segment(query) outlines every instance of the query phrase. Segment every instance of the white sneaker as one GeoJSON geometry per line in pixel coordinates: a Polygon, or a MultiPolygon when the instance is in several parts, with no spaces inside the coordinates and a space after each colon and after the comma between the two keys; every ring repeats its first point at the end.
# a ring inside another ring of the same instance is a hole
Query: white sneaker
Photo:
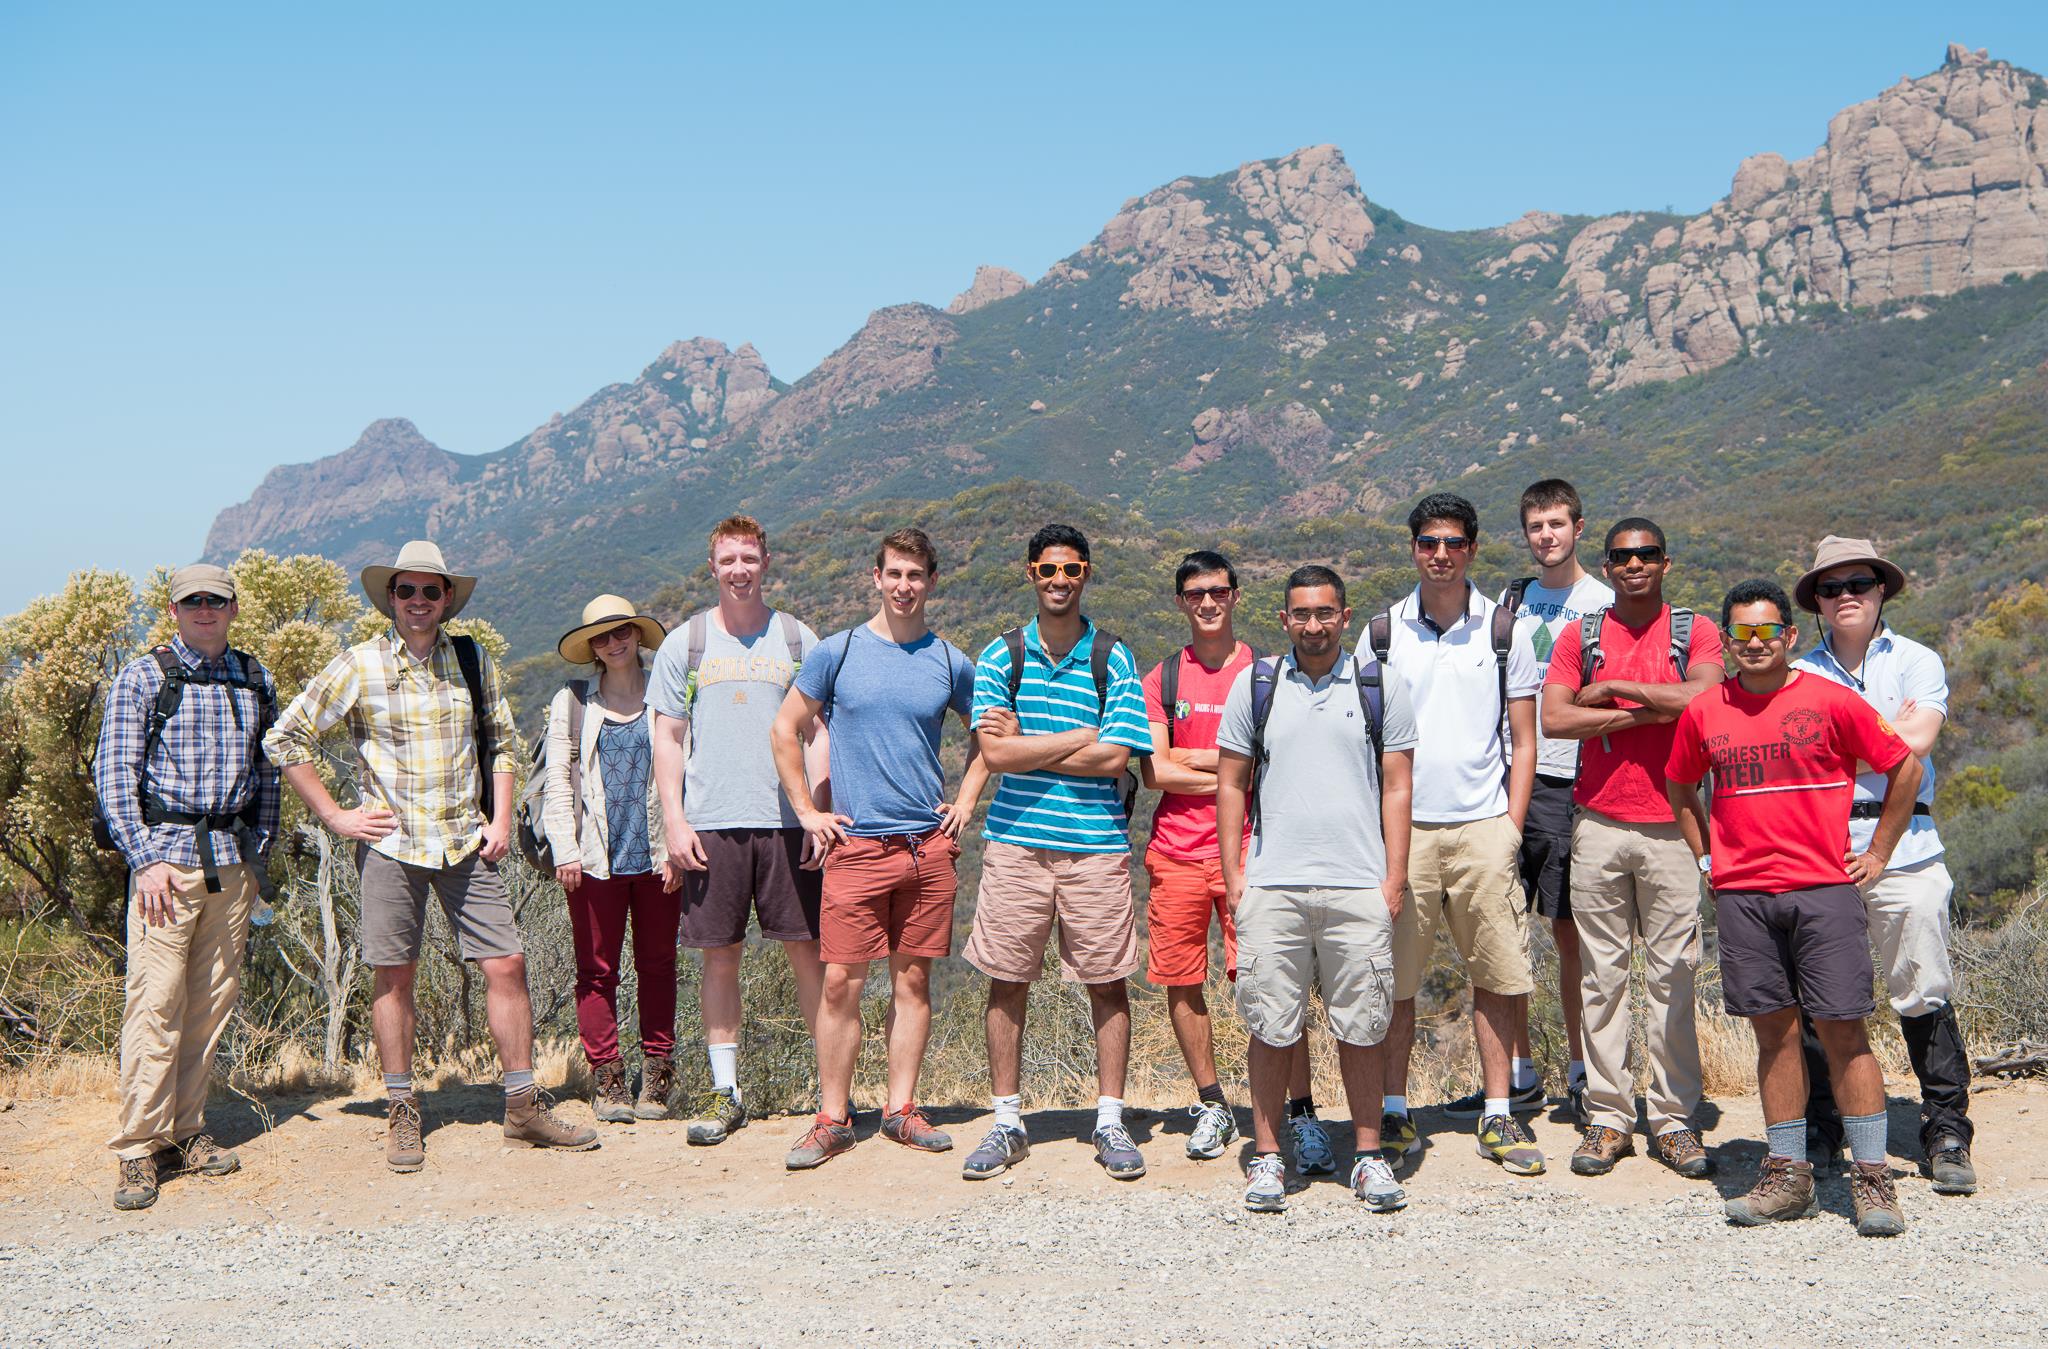
{"type": "Polygon", "coordinates": [[[1406,1206],[1405,1191],[1396,1180],[1388,1163],[1378,1153],[1359,1157],[1351,1176],[1351,1186],[1356,1196],[1376,1212],[1393,1212],[1406,1206]]]}
{"type": "Polygon", "coordinates": [[[1222,1156],[1228,1145],[1238,1137],[1234,1118],[1228,1106],[1220,1103],[1203,1103],[1189,1108],[1189,1112],[1197,1122],[1184,1150],[1189,1159],[1212,1160],[1222,1156]]]}
{"type": "Polygon", "coordinates": [[[1298,1115],[1288,1121],[1293,1142],[1296,1171],[1303,1176],[1332,1175],[1337,1169],[1337,1163],[1321,1123],[1314,1116],[1298,1115]]]}
{"type": "Polygon", "coordinates": [[[1286,1206],[1285,1161],[1278,1152],[1256,1155],[1249,1166],[1247,1187],[1244,1193],[1244,1202],[1247,1209],[1257,1212],[1282,1212],[1286,1206]]]}

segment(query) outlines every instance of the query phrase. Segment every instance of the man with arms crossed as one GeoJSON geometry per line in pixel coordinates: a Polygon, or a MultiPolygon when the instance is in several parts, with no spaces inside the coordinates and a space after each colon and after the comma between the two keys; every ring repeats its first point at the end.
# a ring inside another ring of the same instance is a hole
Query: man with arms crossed
{"type": "Polygon", "coordinates": [[[1389,651],[1384,671],[1371,647],[1380,620],[1371,621],[1357,656],[1369,675],[1403,687],[1418,729],[1413,780],[1409,904],[1395,917],[1395,1002],[1386,1066],[1382,1146],[1396,1162],[1422,1150],[1405,1101],[1417,995],[1439,923],[1447,924],[1471,982],[1484,1097],[1477,1135],[1479,1153],[1516,1175],[1543,1172],[1543,1155],[1509,1106],[1511,1045],[1526,1035],[1527,996],[1534,990],[1517,858],[1536,767],[1535,696],[1541,680],[1527,637],[1509,629],[1504,668],[1495,641],[1495,606],[1466,577],[1478,547],[1478,515],[1470,502],[1452,493],[1425,496],[1408,517],[1419,585],[1385,617],[1389,651]]]}
{"type": "Polygon", "coordinates": [[[1707,617],[1674,609],[1663,600],[1662,585],[1671,565],[1662,530],[1648,519],[1628,517],[1607,531],[1604,568],[1617,593],[1612,609],[1571,626],[1556,641],[1543,694],[1544,723],[1557,735],[1583,743],[1575,799],[1581,810],[1572,838],[1572,911],[1584,952],[1584,1022],[1589,1116],[1570,1166],[1577,1175],[1602,1175],[1634,1150],[1635,1096],[1631,1065],[1630,968],[1635,943],[1645,948],[1647,1005],[1646,1047],[1651,1073],[1647,1114],[1658,1158],[1687,1178],[1706,1177],[1714,1167],[1693,1124],[1703,1089],[1695,1016],[1695,977],[1702,950],[1699,873],[1673,819],[1663,777],[1677,716],[1692,699],[1724,679],[1719,634],[1707,617]]]}
{"type": "Polygon", "coordinates": [[[485,980],[487,1019],[504,1071],[504,1136],[510,1141],[581,1152],[599,1146],[595,1129],[560,1121],[538,1094],[532,1067],[533,1018],[521,941],[497,865],[509,847],[517,734],[495,662],[479,644],[473,647],[482,706],[477,707],[456,641],[442,626],[467,604],[478,578],[453,574],[431,541],[406,543],[393,566],[366,566],[359,579],[372,605],[394,624],[386,634],[339,653],[315,676],[264,738],[265,751],[316,818],[332,833],[358,842],[363,958],[375,971],[371,1019],[387,1092],[387,1163],[395,1172],[417,1172],[424,1164],[422,1122],[411,1078],[415,1033],[415,981],[429,890],[439,899],[464,959],[476,962],[485,980]],[[344,723],[360,764],[358,807],[342,810],[319,777],[320,737],[344,723]],[[490,812],[480,804],[488,783],[490,812]]]}
{"type": "MultiPolygon", "coordinates": [[[[1793,588],[1797,605],[1827,620],[1821,643],[1796,662],[1796,667],[1854,690],[1890,723],[1924,767],[1910,822],[1884,872],[1863,889],[1879,960],[1921,1090],[1922,1169],[1938,1194],[1974,1194],[1977,1182],[1969,1154],[1975,1130],[1967,1112],[1971,1069],[1953,1007],[1954,982],[1949,945],[1949,907],[1952,885],[1932,813],[1936,775],[1929,755],[1946,716],[1948,691],[1944,666],[1935,651],[1895,631],[1882,617],[1883,603],[1904,588],[1905,574],[1865,540],[1829,536],[1821,541],[1813,567],[1793,588]]],[[[1810,1035],[1805,1043],[1811,1092],[1806,1113],[1810,1133],[1827,1153],[1837,1152],[1842,1134],[1839,1113],[1827,1090],[1819,1044],[1810,1035]]],[[[1866,772],[1858,777],[1850,818],[1848,851],[1853,855],[1869,849],[1883,798],[1883,776],[1866,772]]]]}
{"type": "Polygon", "coordinates": [[[1238,843],[1249,817],[1254,827],[1249,858],[1235,845],[1221,855],[1228,899],[1238,927],[1241,963],[1235,996],[1251,1032],[1249,1058],[1256,1148],[1244,1201],[1254,1211],[1280,1211],[1286,1203],[1285,1166],[1278,1149],[1283,1097],[1313,987],[1323,994],[1355,1133],[1354,1194],[1378,1212],[1400,1209],[1407,1200],[1380,1148],[1381,1049],[1393,1014],[1393,922],[1403,907],[1415,725],[1399,680],[1377,697],[1341,644],[1351,616],[1339,576],[1313,564],[1292,572],[1284,590],[1283,624],[1292,644],[1288,656],[1263,659],[1233,682],[1219,733],[1217,817],[1222,836],[1238,843]]]}
{"type": "Polygon", "coordinates": [[[1760,1087],[1769,1151],[1752,1191],[1726,1204],[1729,1219],[1744,1226],[1813,1215],[1817,1206],[1803,1110],[1809,1091],[1800,1040],[1801,1012],[1812,1018],[1823,1043],[1851,1154],[1851,1199],[1859,1235],[1896,1235],[1905,1227],[1886,1156],[1886,1098],[1882,1073],[1869,1047],[1864,1020],[1874,1012],[1867,906],[1858,888],[1882,876],[1910,820],[1923,769],[1906,744],[1866,701],[1835,683],[1791,669],[1789,654],[1797,639],[1788,598],[1772,581],[1753,580],[1731,589],[1722,607],[1734,677],[1700,695],[1679,715],[1666,772],[1669,799],[1688,846],[1710,873],[1717,907],[1725,1009],[1750,1019],[1758,1043],[1760,1087]],[[1886,778],[1884,798],[1868,850],[1843,860],[1859,760],[1886,778]],[[1714,777],[1711,825],[1702,806],[1696,784],[1710,770],[1714,777]]]}
{"type": "MultiPolygon", "coordinates": [[[[749,516],[732,516],[713,528],[709,558],[719,602],[670,631],[654,659],[647,686],[646,704],[654,710],[653,763],[671,863],[684,874],[681,943],[704,953],[699,999],[713,1087],[685,1135],[691,1145],[716,1145],[748,1122],[736,1070],[741,1020],[740,971],[750,910],[757,915],[762,937],[782,943],[796,981],[800,1010],[814,1034],[823,975],[817,947],[820,888],[815,852],[780,786],[769,733],[787,690],[818,639],[808,626],[769,607],[761,593],[770,558],[763,527],[749,516]]],[[[825,747],[817,731],[806,759],[815,783],[825,778],[825,747]]]]}
{"type": "Polygon", "coordinates": [[[1139,968],[1122,781],[1130,754],[1149,754],[1152,745],[1134,659],[1120,642],[1098,656],[1095,644],[1110,642],[1080,611],[1090,569],[1089,541],[1071,526],[1052,524],[1039,529],[1028,542],[1026,572],[1037,598],[1037,616],[1020,632],[1021,662],[1004,636],[988,644],[978,660],[972,714],[983,763],[1001,778],[986,819],[982,878],[974,925],[963,956],[991,979],[986,1016],[995,1123],[962,1167],[967,1180],[994,1177],[1029,1152],[1020,1110],[1021,1047],[1029,987],[1038,977],[1056,918],[1063,975],[1088,988],[1098,1062],[1097,1160],[1114,1179],[1143,1176],[1145,1163],[1121,1120],[1131,1033],[1126,979],[1139,968]]]}
{"type": "Polygon", "coordinates": [[[817,1116],[786,1159],[789,1170],[809,1169],[854,1146],[850,1090],[862,1037],[861,995],[872,961],[888,960],[892,992],[888,1025],[888,1102],[881,1126],[883,1136],[914,1149],[944,1152],[952,1143],[916,1106],[916,1086],[929,1032],[931,963],[951,950],[959,834],[988,776],[972,748],[957,798],[946,802],[939,746],[949,709],[966,725],[976,676],[971,658],[929,630],[924,609],[938,572],[937,554],[924,530],[905,527],[881,540],[873,580],[882,601],[874,619],[822,640],[786,695],[772,731],[776,767],[802,827],[825,856],[820,933],[824,986],[816,1027],[822,1103],[817,1116]],[[821,717],[829,727],[833,810],[818,808],[806,782],[800,733],[821,717]]]}

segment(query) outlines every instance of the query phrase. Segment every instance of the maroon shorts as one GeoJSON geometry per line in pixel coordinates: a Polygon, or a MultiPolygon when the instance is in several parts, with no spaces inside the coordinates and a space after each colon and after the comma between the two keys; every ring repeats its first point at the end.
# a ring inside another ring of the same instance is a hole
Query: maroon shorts
{"type": "Polygon", "coordinates": [[[895,954],[936,958],[950,954],[959,847],[937,829],[925,834],[851,838],[833,848],[825,863],[820,928],[820,957],[830,963],[863,964],[895,954]]]}
{"type": "Polygon", "coordinates": [[[762,937],[782,941],[811,941],[819,937],[820,872],[800,868],[806,834],[800,828],[705,830],[697,834],[708,862],[707,870],[684,872],[681,924],[681,945],[701,949],[734,946],[745,940],[750,912],[757,914],[762,937]]]}

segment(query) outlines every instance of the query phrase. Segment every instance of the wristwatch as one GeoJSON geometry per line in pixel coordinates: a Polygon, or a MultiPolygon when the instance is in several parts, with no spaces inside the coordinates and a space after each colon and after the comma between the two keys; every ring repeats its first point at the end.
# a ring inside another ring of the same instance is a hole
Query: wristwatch
{"type": "Polygon", "coordinates": [[[1710,854],[1702,854],[1697,859],[1697,866],[1701,876],[1711,876],[1712,863],[1710,854]]]}

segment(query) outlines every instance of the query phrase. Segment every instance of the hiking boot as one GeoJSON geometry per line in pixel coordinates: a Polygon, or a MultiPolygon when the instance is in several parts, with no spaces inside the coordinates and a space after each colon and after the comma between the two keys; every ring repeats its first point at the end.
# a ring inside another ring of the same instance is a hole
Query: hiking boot
{"type": "Polygon", "coordinates": [[[714,1089],[701,1100],[697,1115],[688,1125],[686,1140],[690,1145],[707,1146],[720,1144],[748,1122],[748,1116],[737,1089],[714,1089]]]}
{"type": "Polygon", "coordinates": [[[1958,1134],[1944,1132],[1931,1139],[1927,1149],[1928,1155],[1920,1164],[1920,1171],[1931,1179],[1933,1192],[1944,1195],[1970,1195],[1976,1192],[1978,1184],[1968,1145],[1958,1134]]]}
{"type": "Polygon", "coordinates": [[[621,1060],[613,1060],[606,1063],[592,1065],[594,1083],[593,1110],[597,1121],[611,1123],[630,1123],[638,1119],[629,1089],[625,1065],[621,1060]]]}
{"type": "Polygon", "coordinates": [[[1292,1140],[1296,1173],[1305,1177],[1335,1174],[1337,1164],[1326,1133],[1319,1119],[1312,1115],[1302,1114],[1290,1118],[1288,1125],[1292,1140]]]}
{"type": "Polygon", "coordinates": [[[408,1096],[390,1100],[388,1108],[386,1156],[388,1165],[394,1172],[408,1173],[420,1170],[424,1162],[421,1113],[413,1097],[408,1096]]]}
{"type": "Polygon", "coordinates": [[[1488,1116],[1481,1121],[1476,1135],[1478,1154],[1499,1164],[1511,1174],[1529,1176],[1542,1174],[1545,1168],[1543,1155],[1535,1145],[1532,1134],[1512,1114],[1488,1116]]]}
{"type": "Polygon", "coordinates": [[[1286,1206],[1285,1162],[1278,1152],[1255,1155],[1248,1169],[1248,1183],[1243,1197],[1244,1207],[1253,1212],[1283,1212],[1286,1206]]]}
{"type": "Polygon", "coordinates": [[[1893,1236],[1903,1233],[1905,1224],[1889,1164],[1882,1162],[1869,1164],[1851,1163],[1849,1174],[1852,1207],[1858,1236],[1893,1236]]]}
{"type": "Polygon", "coordinates": [[[856,1139],[850,1120],[842,1122],[821,1111],[816,1114],[811,1124],[786,1156],[786,1168],[792,1171],[814,1169],[832,1157],[849,1150],[855,1145],[856,1139]]]}
{"type": "Polygon", "coordinates": [[[1409,1114],[1383,1113],[1381,1125],[1381,1153],[1391,1166],[1401,1166],[1405,1159],[1419,1155],[1424,1146],[1409,1114]]]}
{"type": "Polygon", "coordinates": [[[178,1146],[177,1157],[178,1169],[185,1172],[214,1177],[229,1175],[240,1168],[239,1156],[231,1150],[223,1148],[208,1134],[201,1132],[178,1146]]]}
{"type": "Polygon", "coordinates": [[[1111,1177],[1120,1180],[1134,1180],[1146,1174],[1146,1163],[1125,1127],[1120,1123],[1096,1129],[1091,1137],[1095,1147],[1095,1159],[1111,1177]]]}
{"type": "Polygon", "coordinates": [[[1706,1178],[1713,1174],[1715,1165],[1697,1132],[1689,1128],[1676,1128],[1658,1134],[1654,1141],[1654,1152],[1661,1161],[1680,1176],[1690,1179],[1706,1178]]]}
{"type": "Polygon", "coordinates": [[[1211,1160],[1221,1157],[1237,1136],[1234,1116],[1226,1104],[1205,1102],[1189,1108],[1189,1114],[1196,1119],[1195,1127],[1186,1145],[1185,1152],[1188,1158],[1198,1160],[1211,1160]]]}
{"type": "Polygon", "coordinates": [[[632,1108],[633,1117],[642,1120],[660,1120],[670,1118],[669,1098],[674,1088],[675,1072],[672,1058],[648,1055],[643,1062],[641,1090],[632,1108]]]}
{"type": "Polygon", "coordinates": [[[981,1180],[997,1176],[1027,1156],[1030,1150],[1027,1136],[1023,1130],[996,1123],[964,1161],[962,1176],[968,1180],[981,1180]]]}
{"type": "Polygon", "coordinates": [[[1752,1190],[1745,1195],[1728,1200],[1724,1207],[1727,1218],[1738,1225],[1752,1226],[1813,1216],[1818,1210],[1814,1168],[1811,1162],[1794,1162],[1778,1156],[1767,1155],[1752,1190]]]}
{"type": "MultiPolygon", "coordinates": [[[[953,1145],[949,1135],[933,1126],[922,1110],[913,1104],[906,1104],[901,1110],[885,1114],[879,1130],[886,1138],[913,1149],[930,1152],[942,1152],[950,1150],[953,1145]]],[[[849,1127],[853,1118],[849,1112],[849,1127]]]]}
{"type": "Polygon", "coordinates": [[[1359,1157],[1355,1162],[1350,1181],[1354,1195],[1375,1212],[1392,1212],[1407,1206],[1405,1191],[1396,1180],[1391,1168],[1382,1155],[1374,1153],[1359,1157]]]}
{"type": "Polygon", "coordinates": [[[1580,1143],[1571,1158],[1570,1169],[1575,1175],[1596,1176],[1608,1174],[1620,1159],[1634,1154],[1635,1148],[1631,1135],[1606,1126],[1594,1125],[1585,1129],[1580,1143]]]}
{"type": "Polygon", "coordinates": [[[144,1209],[154,1204],[159,1196],[158,1166],[155,1156],[137,1158],[126,1158],[118,1160],[118,1179],[112,1202],[117,1210],[128,1211],[144,1209]]]}
{"type": "Polygon", "coordinates": [[[588,1126],[573,1125],[554,1114],[549,1101],[536,1089],[507,1097],[504,1115],[503,1135],[508,1142],[523,1143],[535,1147],[577,1152],[595,1149],[600,1145],[597,1130],[588,1126]]]}
{"type": "MultiPolygon", "coordinates": [[[[1483,1088],[1467,1095],[1445,1103],[1440,1108],[1448,1118],[1459,1120],[1478,1120],[1484,1112],[1485,1093],[1483,1088]]],[[[1509,1099],[1510,1111],[1514,1113],[1532,1113],[1542,1110],[1548,1100],[1540,1081],[1528,1087],[1511,1092],[1509,1099]]]]}

